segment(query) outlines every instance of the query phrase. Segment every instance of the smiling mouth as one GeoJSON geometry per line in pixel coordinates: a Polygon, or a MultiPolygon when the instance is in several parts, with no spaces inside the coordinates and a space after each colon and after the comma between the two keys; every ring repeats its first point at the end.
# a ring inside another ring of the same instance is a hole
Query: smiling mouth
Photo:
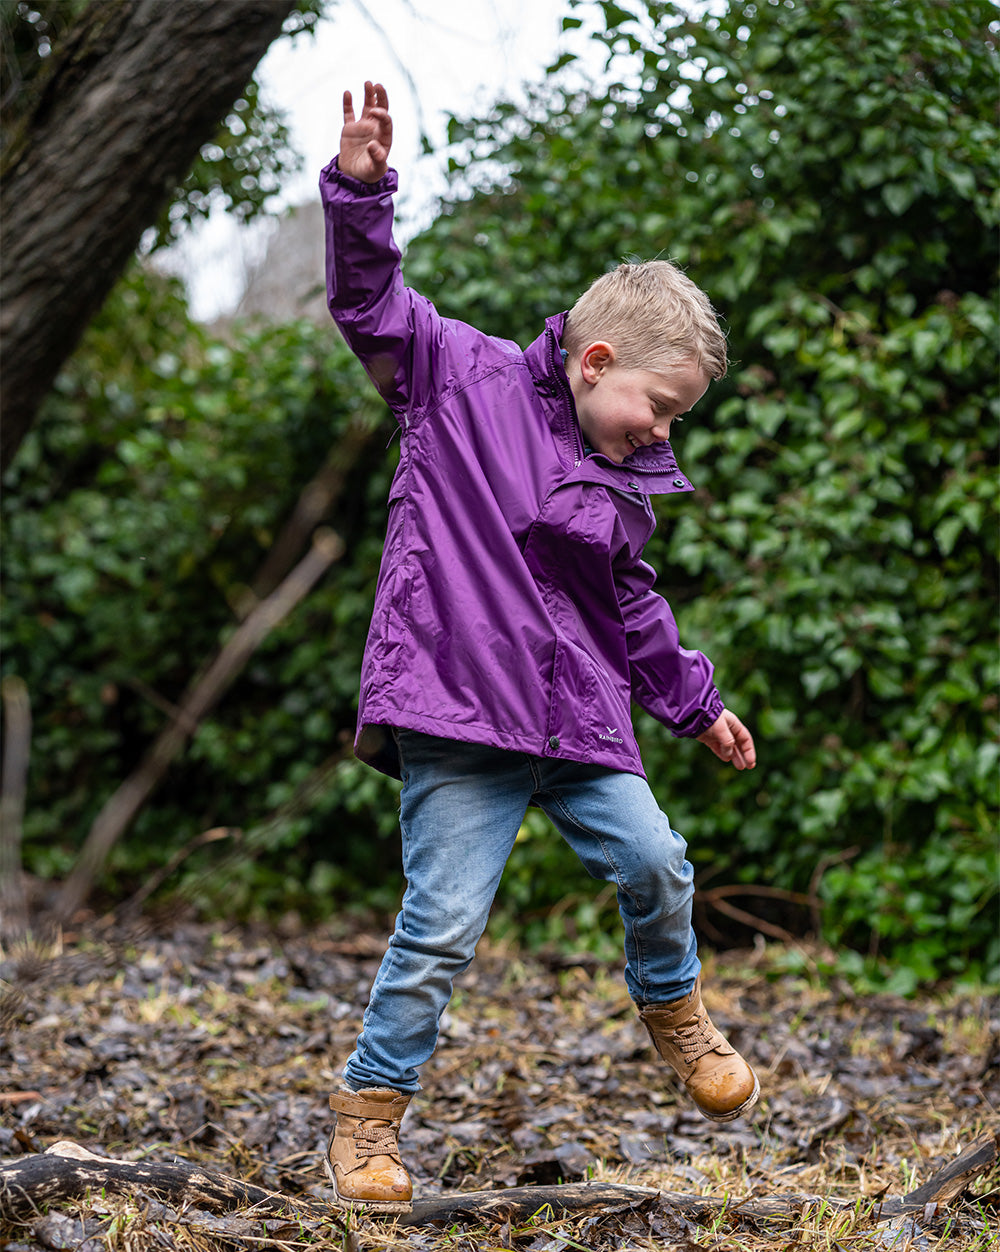
{"type": "Polygon", "coordinates": [[[626,438],[634,449],[637,449],[643,446],[635,437],[631,432],[626,432],[626,438]]]}

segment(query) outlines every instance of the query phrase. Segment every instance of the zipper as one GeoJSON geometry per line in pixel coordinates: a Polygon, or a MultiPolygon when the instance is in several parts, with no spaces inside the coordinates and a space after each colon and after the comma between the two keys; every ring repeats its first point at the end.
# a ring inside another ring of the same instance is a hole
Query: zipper
{"type": "Polygon", "coordinates": [[[559,347],[554,331],[550,330],[549,334],[551,345],[551,372],[563,397],[577,449],[574,461],[574,468],[579,468],[584,458],[584,447],[578,421],[575,417],[575,403],[569,383],[565,373],[564,361],[559,359],[562,351],[559,347]],[[563,365],[563,370],[558,369],[558,365],[563,365]]]}

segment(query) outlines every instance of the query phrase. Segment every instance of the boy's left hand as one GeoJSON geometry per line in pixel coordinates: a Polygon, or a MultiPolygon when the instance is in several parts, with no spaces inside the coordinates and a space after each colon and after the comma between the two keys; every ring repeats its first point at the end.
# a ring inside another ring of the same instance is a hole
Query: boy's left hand
{"type": "Polygon", "coordinates": [[[697,737],[698,741],[706,745],[721,761],[730,762],[739,770],[754,768],[756,761],[755,747],[751,734],[736,715],[725,709],[720,717],[705,731],[697,737]]]}

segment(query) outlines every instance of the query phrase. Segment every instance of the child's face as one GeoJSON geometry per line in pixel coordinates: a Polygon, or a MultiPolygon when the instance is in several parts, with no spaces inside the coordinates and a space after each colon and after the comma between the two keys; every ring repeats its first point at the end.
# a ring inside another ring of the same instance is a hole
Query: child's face
{"type": "Polygon", "coordinates": [[[626,369],[617,364],[613,348],[607,344],[592,344],[569,369],[569,378],[581,427],[587,442],[593,449],[619,464],[637,448],[667,441],[672,422],[692,408],[707,390],[709,378],[692,359],[660,370],[626,369]]]}

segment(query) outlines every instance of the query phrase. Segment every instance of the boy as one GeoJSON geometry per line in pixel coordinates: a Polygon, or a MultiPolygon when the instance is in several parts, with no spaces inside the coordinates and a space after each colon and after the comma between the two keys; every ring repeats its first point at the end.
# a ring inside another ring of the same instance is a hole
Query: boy
{"type": "Polygon", "coordinates": [[[469,965],[527,805],[541,806],[593,876],[615,882],[625,930],[626,983],[652,1040],[705,1116],[723,1122],[749,1111],[760,1093],[755,1073],[714,1027],[701,1002],[696,940],[691,927],[692,868],[646,783],[629,716],[633,699],[681,736],[695,737],[739,770],[756,764],[752,736],[717,695],[708,658],[680,647],[675,620],[640,555],[654,527],[650,494],[692,491],[667,442],[669,429],[726,370],[726,344],[706,295],[668,262],[626,265],[600,279],[526,350],[439,316],[429,301],[404,286],[392,237],[391,119],[384,87],[368,82],[359,118],[346,91],[340,154],[320,177],[326,218],[328,305],[343,334],[401,424],[401,457],[389,498],[388,530],[362,673],[356,750],[360,758],[402,779],[401,824],[407,890],[340,1090],[329,1097],[337,1118],[325,1165],[339,1200],[387,1213],[407,1211],[413,1190],[397,1146],[400,1120],[433,1047],[454,978],[469,965]]]}

